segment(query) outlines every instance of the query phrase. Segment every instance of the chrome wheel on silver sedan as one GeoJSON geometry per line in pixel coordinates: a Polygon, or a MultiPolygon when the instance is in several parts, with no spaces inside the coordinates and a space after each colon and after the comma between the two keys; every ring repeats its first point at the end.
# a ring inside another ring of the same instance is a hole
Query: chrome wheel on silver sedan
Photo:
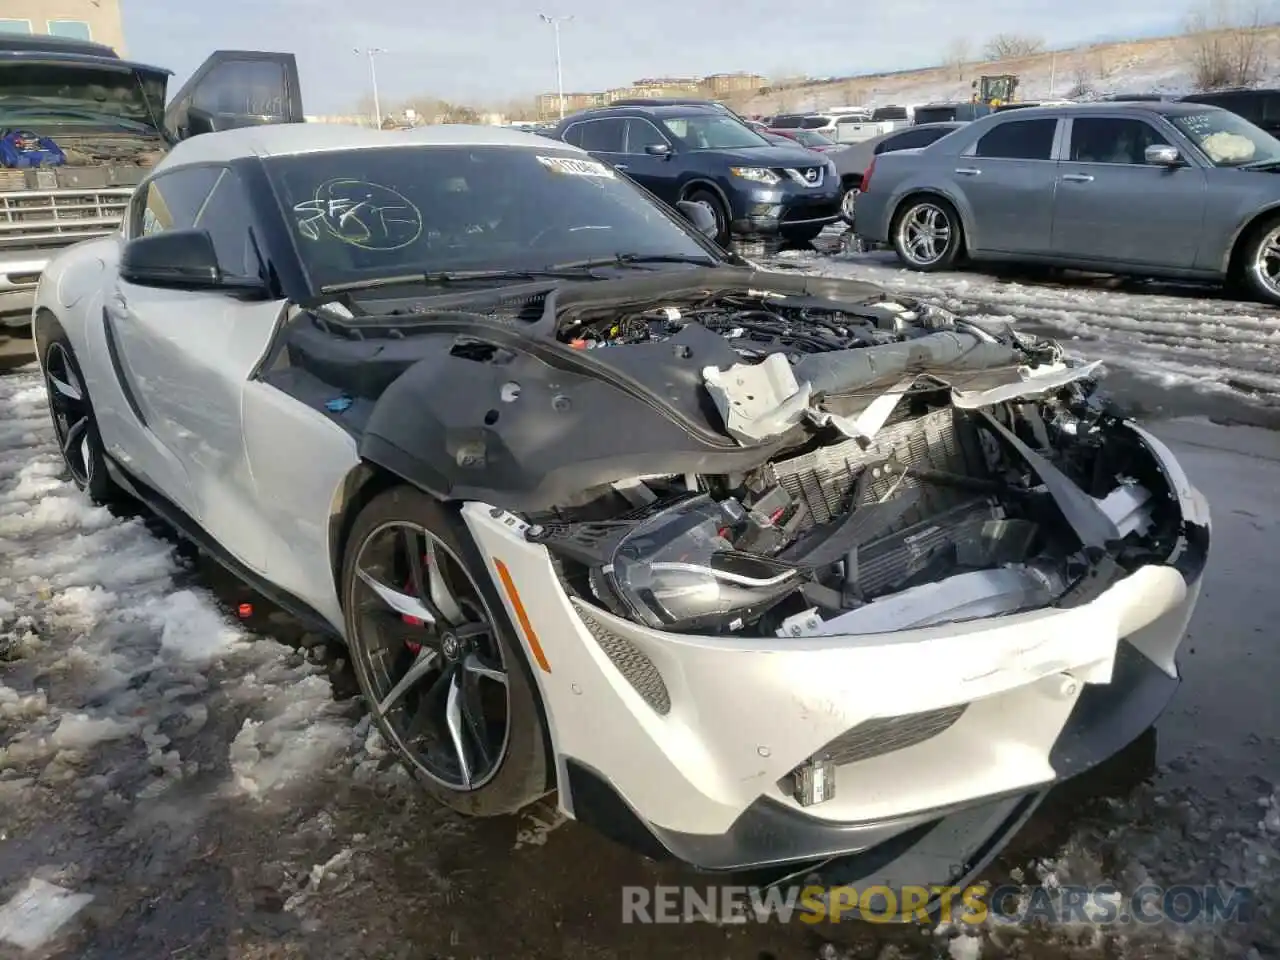
{"type": "Polygon", "coordinates": [[[431,794],[460,812],[481,816],[511,813],[547,792],[546,732],[528,667],[501,600],[456,511],[415,489],[398,486],[374,498],[356,517],[345,551],[342,590],[346,635],[356,676],[372,717],[390,747],[431,794]]]}
{"type": "Polygon", "coordinates": [[[1256,234],[1252,244],[1247,250],[1245,269],[1246,276],[1255,293],[1273,304],[1280,303],[1280,221],[1272,221],[1261,228],[1256,234]]]}
{"type": "Polygon", "coordinates": [[[895,217],[892,237],[895,249],[900,259],[910,268],[925,271],[943,269],[952,265],[959,254],[962,239],[959,217],[949,203],[939,197],[929,197],[907,201],[895,217]]]}
{"type": "Polygon", "coordinates": [[[843,219],[850,224],[854,223],[855,210],[857,197],[859,191],[855,188],[850,188],[843,193],[840,204],[840,212],[843,219]]]}

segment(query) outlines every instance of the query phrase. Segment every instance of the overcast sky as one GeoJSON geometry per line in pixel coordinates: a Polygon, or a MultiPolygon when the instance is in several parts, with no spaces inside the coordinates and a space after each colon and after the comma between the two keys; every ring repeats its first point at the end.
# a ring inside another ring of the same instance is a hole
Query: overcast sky
{"type": "MultiPolygon", "coordinates": [[[[1050,3],[1043,0],[889,0],[884,3],[820,0],[791,4],[768,0],[607,0],[591,4],[576,0],[543,0],[547,14],[575,17],[561,28],[565,92],[623,85],[641,77],[753,70],[765,74],[841,75],[910,68],[938,62],[949,40],[959,33],[979,48],[985,37],[998,32],[1034,33],[1057,47],[1098,39],[1176,32],[1187,11],[1164,0],[1074,0],[1050,3]]],[[[537,7],[524,0],[425,3],[420,0],[224,0],[123,0],[129,56],[173,69],[179,84],[213,48],[285,50],[298,54],[307,113],[333,113],[349,107],[369,91],[368,62],[351,48],[383,47],[389,52],[378,58],[378,80],[387,101],[424,93],[462,102],[497,103],[556,89],[553,29],[537,20],[537,7]]]]}

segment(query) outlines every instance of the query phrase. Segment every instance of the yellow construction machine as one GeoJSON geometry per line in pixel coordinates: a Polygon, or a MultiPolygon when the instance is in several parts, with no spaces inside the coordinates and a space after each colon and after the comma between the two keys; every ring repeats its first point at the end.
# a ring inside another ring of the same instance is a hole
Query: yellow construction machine
{"type": "Polygon", "coordinates": [[[1006,74],[993,76],[982,76],[971,83],[974,89],[973,102],[985,104],[994,108],[1014,101],[1019,83],[1019,76],[1006,74]]]}

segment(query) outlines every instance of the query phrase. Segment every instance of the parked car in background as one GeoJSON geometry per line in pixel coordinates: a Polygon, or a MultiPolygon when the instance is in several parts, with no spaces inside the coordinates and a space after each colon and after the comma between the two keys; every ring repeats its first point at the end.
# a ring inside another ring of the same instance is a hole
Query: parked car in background
{"type": "Polygon", "coordinates": [[[874,109],[869,116],[856,114],[840,116],[837,120],[832,138],[839,143],[849,144],[860,143],[904,127],[909,126],[913,123],[913,110],[908,107],[892,105],[874,109]]]}
{"type": "Polygon", "coordinates": [[[833,136],[838,119],[838,115],[823,113],[812,114],[784,114],[773,117],[768,122],[769,129],[773,132],[780,133],[796,130],[808,130],[828,136],[833,136]]]}
{"type": "Polygon", "coordinates": [[[1231,111],[1271,134],[1280,136],[1280,89],[1232,89],[1203,93],[1196,93],[1181,98],[1181,102],[1211,105],[1231,111]]]}
{"type": "Polygon", "coordinates": [[[952,132],[965,126],[965,122],[947,122],[943,123],[920,124],[887,133],[857,144],[839,147],[828,155],[834,161],[842,186],[841,215],[847,223],[854,224],[854,210],[865,171],[875,157],[884,153],[927,146],[952,132]]]}
{"type": "Polygon", "coordinates": [[[955,121],[968,122],[990,114],[993,109],[988,103],[967,102],[946,102],[932,103],[916,107],[913,112],[913,124],[917,126],[934,123],[955,121]]]}
{"type": "Polygon", "coordinates": [[[795,143],[782,146],[770,142],[735,117],[705,106],[613,106],[583,111],[558,124],[556,138],[586,150],[623,173],[669,204],[690,200],[707,206],[716,218],[716,241],[725,247],[734,239],[750,240],[775,239],[804,243],[816,237],[826,225],[840,220],[840,183],[831,161],[795,143]]]}
{"type": "Polygon", "coordinates": [[[906,267],[927,271],[946,269],[961,259],[1035,262],[1085,270],[1244,283],[1259,298],[1280,303],[1280,140],[1230,111],[1197,103],[1139,102],[1035,108],[996,114],[974,122],[925,148],[876,155],[863,181],[857,203],[857,234],[870,242],[892,244],[906,267]]]}
{"type": "Polygon", "coordinates": [[[780,136],[816,152],[826,152],[839,146],[833,140],[814,130],[768,130],[767,132],[780,136]]]}

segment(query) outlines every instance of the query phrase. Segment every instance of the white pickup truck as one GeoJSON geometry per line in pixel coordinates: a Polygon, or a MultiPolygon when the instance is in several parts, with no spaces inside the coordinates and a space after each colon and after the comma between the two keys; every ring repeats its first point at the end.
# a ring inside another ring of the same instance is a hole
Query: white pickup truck
{"type": "Polygon", "coordinates": [[[832,137],[837,143],[846,144],[860,143],[913,124],[912,107],[891,105],[873,109],[869,117],[865,115],[850,115],[837,117],[832,137]]]}
{"type": "Polygon", "coordinates": [[[296,61],[292,54],[245,51],[217,51],[203,63],[165,109],[169,70],[123,60],[108,46],[60,37],[0,34],[0,131],[17,131],[52,140],[66,158],[58,165],[0,167],[0,329],[29,327],[35,289],[47,261],[57,249],[118,231],[136,186],[175,143],[195,134],[255,124],[303,121],[303,112],[296,61]]]}

